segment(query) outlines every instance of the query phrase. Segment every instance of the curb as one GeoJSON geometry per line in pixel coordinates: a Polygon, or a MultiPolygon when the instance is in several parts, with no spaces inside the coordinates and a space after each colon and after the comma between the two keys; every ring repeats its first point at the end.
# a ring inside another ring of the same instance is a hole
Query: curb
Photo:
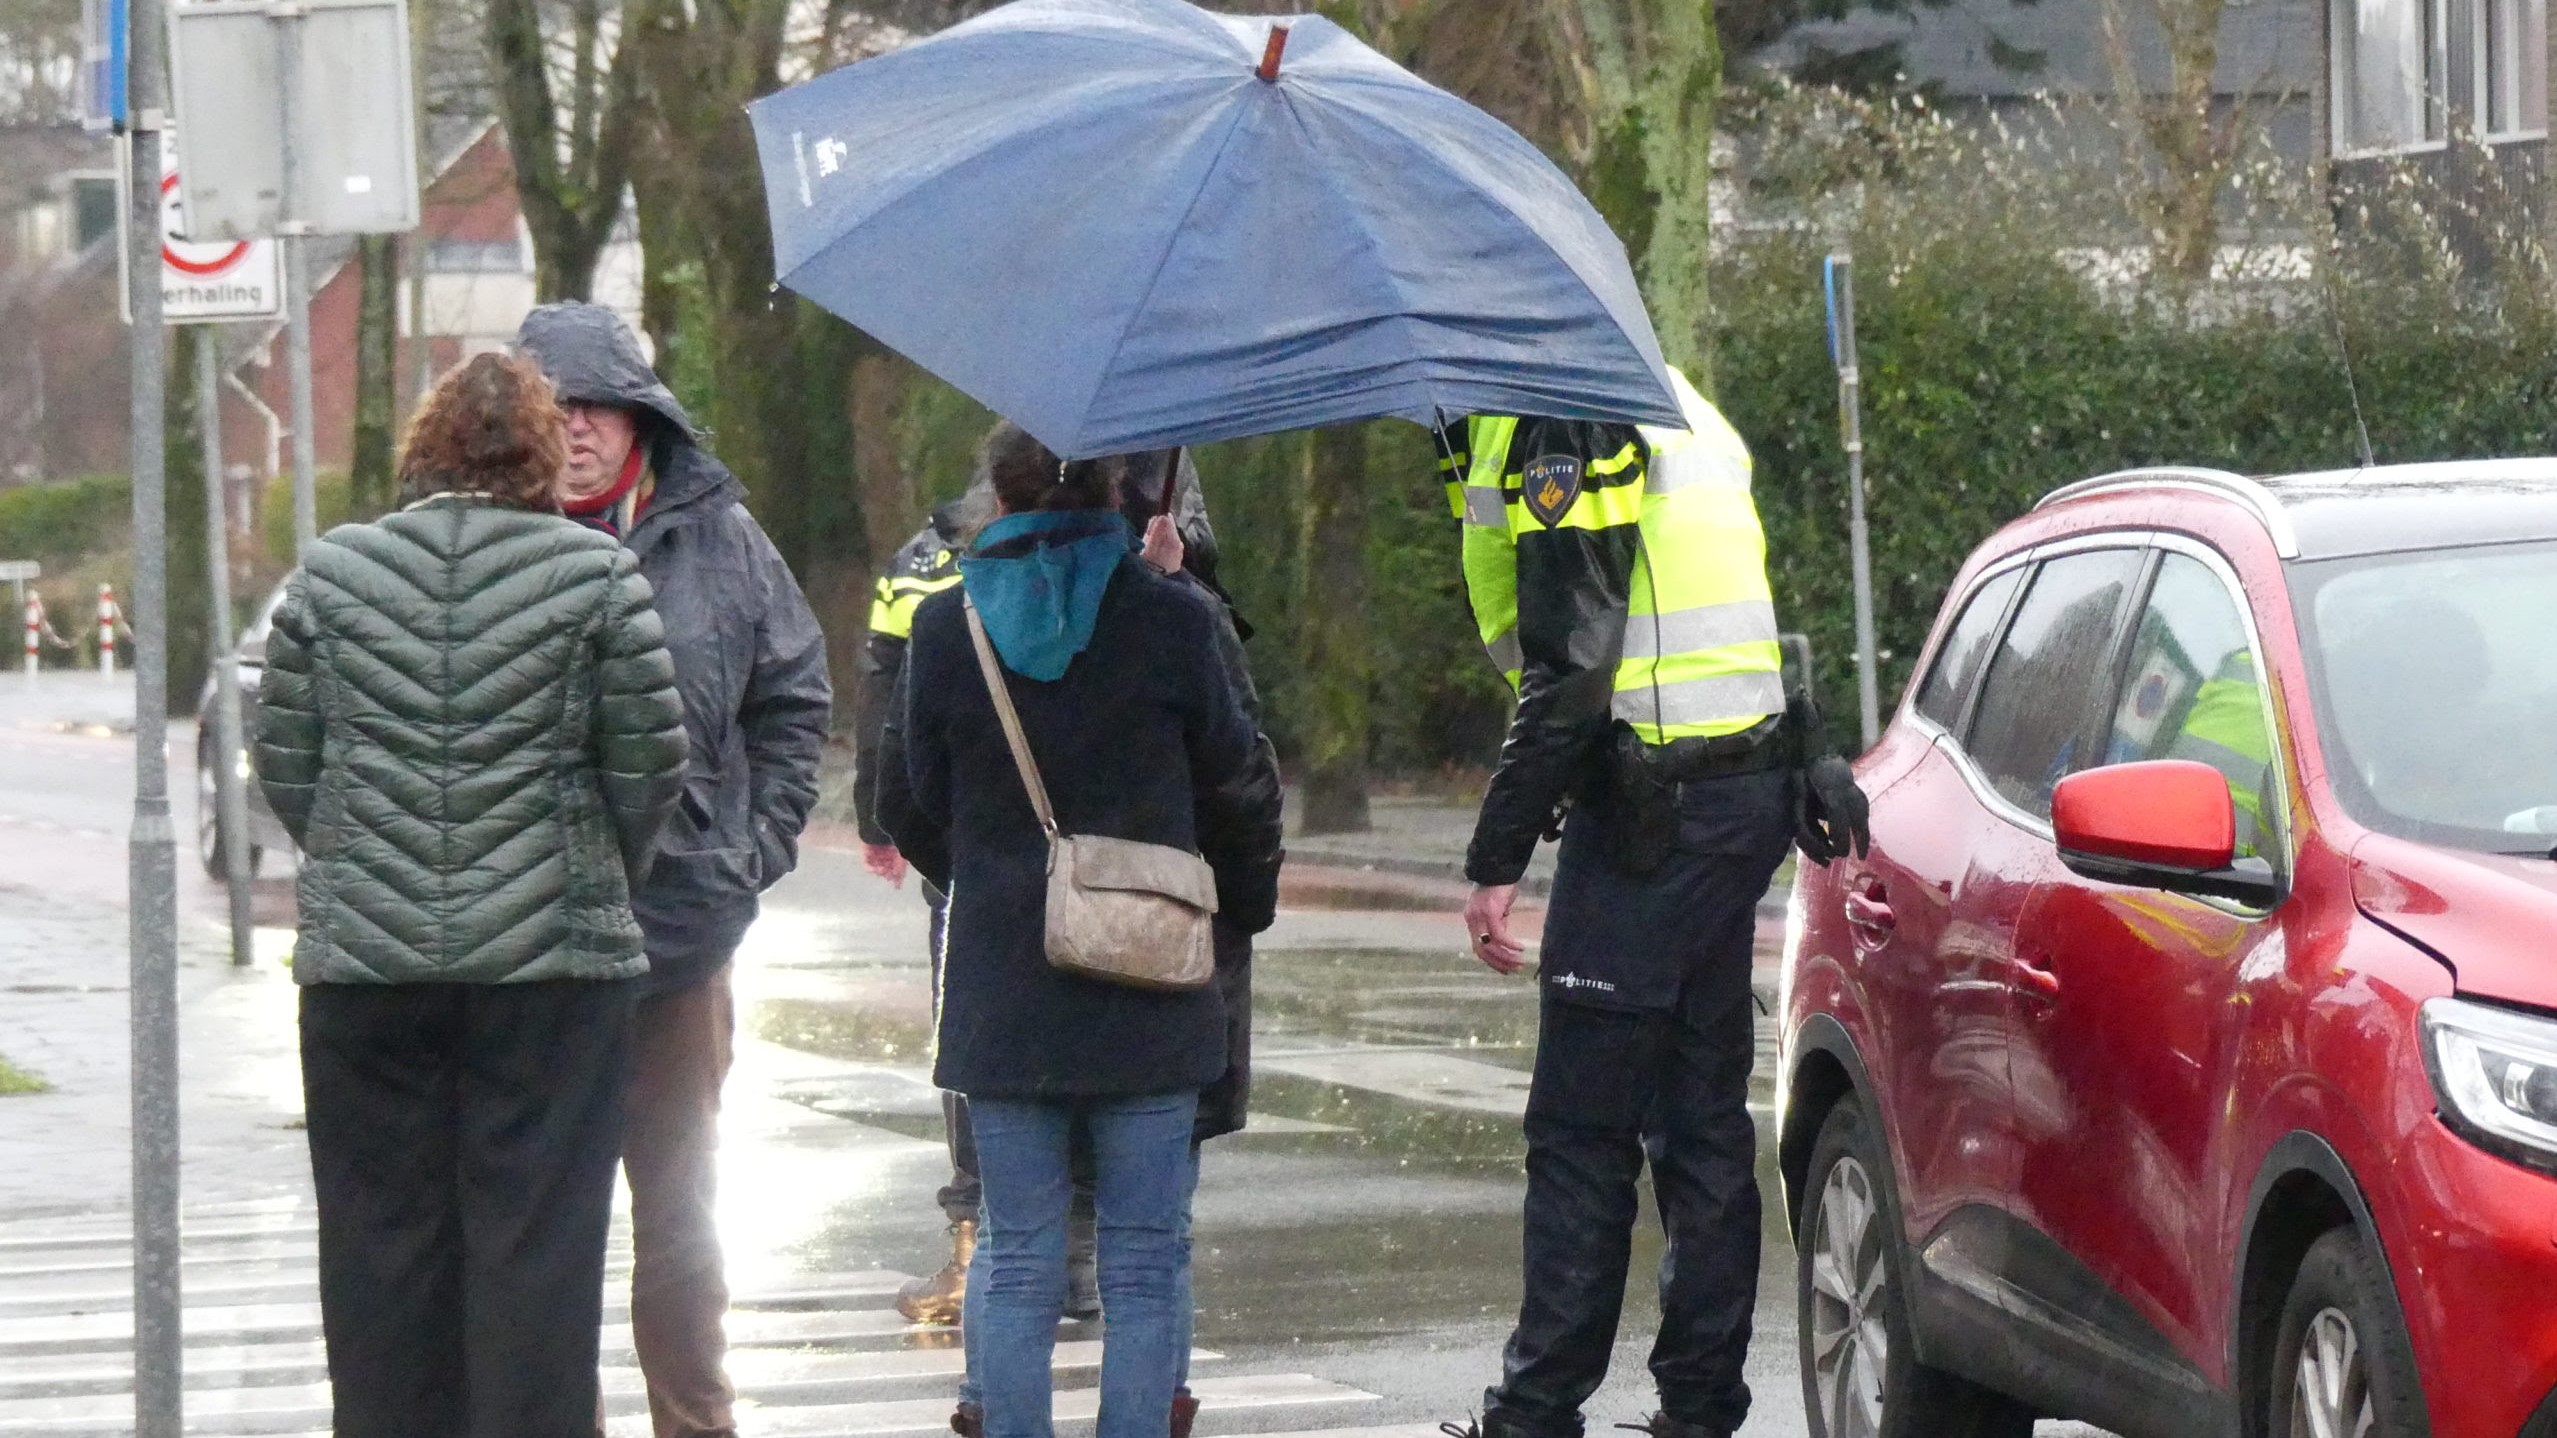
{"type": "MultiPolygon", "coordinates": [[[[1462,859],[1453,860],[1361,854],[1315,845],[1291,844],[1287,851],[1287,867],[1323,870],[1322,878],[1335,893],[1358,893],[1355,875],[1375,874],[1378,894],[1391,899],[1381,907],[1410,908],[1411,880],[1431,881],[1446,885],[1457,904],[1471,887],[1464,876],[1462,859]]],[[[1787,912],[1791,885],[1778,881],[1757,902],[1759,918],[1781,921],[1787,912]]],[[[1550,900],[1551,877],[1531,874],[1519,883],[1522,898],[1550,900]]]]}

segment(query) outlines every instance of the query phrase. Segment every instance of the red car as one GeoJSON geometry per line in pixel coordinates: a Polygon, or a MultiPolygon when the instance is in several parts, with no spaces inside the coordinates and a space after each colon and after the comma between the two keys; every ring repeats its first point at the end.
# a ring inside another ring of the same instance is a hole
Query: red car
{"type": "Polygon", "coordinates": [[[2076,1418],[2137,1438],[2557,1438],[2557,637],[2557,460],[2394,467],[2256,481],[2211,471],[2147,470],[2070,485],[1984,544],[1961,571],[1898,715],[1858,769],[1873,803],[1871,855],[1805,871],[1793,894],[1781,1009],[1780,1156],[1797,1238],[1802,1369],[1813,1433],[1826,1438],[2024,1438],[2036,1417],[2076,1418]]]}

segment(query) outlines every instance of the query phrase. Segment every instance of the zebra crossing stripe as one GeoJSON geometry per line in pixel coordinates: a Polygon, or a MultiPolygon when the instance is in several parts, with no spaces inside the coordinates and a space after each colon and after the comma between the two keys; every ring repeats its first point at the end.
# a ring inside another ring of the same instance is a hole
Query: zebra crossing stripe
{"type": "MultiPolygon", "coordinates": [[[[904,1352],[788,1355],[786,1364],[743,1364],[732,1375],[772,1412],[788,1411],[769,1402],[796,1394],[833,1394],[852,1384],[926,1378],[955,1378],[964,1371],[964,1354],[955,1349],[904,1352]],[[757,1378],[757,1367],[789,1377],[757,1378]]],[[[328,1422],[332,1396],[324,1377],[297,1384],[247,1387],[189,1385],[184,1403],[190,1421],[255,1422],[261,1428],[328,1422]]],[[[81,1433],[117,1430],[130,1423],[133,1402],[129,1389],[74,1396],[0,1400],[0,1433],[81,1433]]],[[[608,1399],[639,1399],[645,1395],[643,1377],[626,1360],[603,1369],[603,1390],[608,1399]]],[[[1053,1367],[1062,1372],[1097,1369],[1102,1345],[1086,1341],[1059,1343],[1053,1367]]],[[[947,1399],[915,1400],[916,1404],[938,1407],[945,1423],[950,1405],[947,1399]]],[[[1214,1362],[1222,1355],[1197,1350],[1193,1363],[1214,1362]]],[[[836,1405],[840,1408],[894,1408],[896,1404],[836,1405]]]]}
{"type": "MultiPolygon", "coordinates": [[[[868,1403],[749,1408],[740,1404],[740,1429],[764,1438],[866,1438],[878,1435],[947,1431],[953,1402],[943,1398],[868,1403]]],[[[1189,1386],[1204,1410],[1222,1414],[1241,1410],[1381,1401],[1376,1395],[1302,1373],[1197,1379],[1189,1386]]],[[[1056,1392],[1052,1410],[1057,1423],[1088,1422],[1098,1415],[1099,1390],[1087,1388],[1056,1392]]]]}
{"type": "MultiPolygon", "coordinates": [[[[745,1294],[733,1299],[729,1325],[734,1344],[813,1343],[902,1332],[909,1326],[903,1318],[888,1311],[790,1311],[793,1307],[818,1302],[889,1297],[908,1277],[899,1273],[836,1275],[830,1284],[799,1290],[745,1294]]],[[[184,1310],[183,1328],[188,1344],[263,1335],[272,1342],[314,1337],[320,1332],[321,1311],[318,1302],[307,1300],[190,1305],[184,1310]]],[[[61,1352],[85,1348],[130,1346],[134,1319],[129,1309],[76,1311],[0,1318],[0,1354],[15,1349],[61,1352]]],[[[604,1310],[608,1325],[627,1318],[626,1299],[609,1297],[604,1310]]],[[[311,1285],[270,1285],[280,1292],[308,1295],[311,1285]]],[[[110,1296],[130,1299],[127,1287],[110,1296]]]]}

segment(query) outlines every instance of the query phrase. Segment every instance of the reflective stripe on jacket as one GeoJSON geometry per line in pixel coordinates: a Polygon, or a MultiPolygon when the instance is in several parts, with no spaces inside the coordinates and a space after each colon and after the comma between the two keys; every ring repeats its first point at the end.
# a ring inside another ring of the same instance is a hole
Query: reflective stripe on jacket
{"type": "Polygon", "coordinates": [[[958,583],[957,550],[929,524],[899,551],[877,584],[868,622],[872,635],[902,640],[911,636],[915,613],[924,599],[958,583]]]}
{"type": "MultiPolygon", "coordinates": [[[[1752,462],[1736,431],[1680,377],[1679,386],[1691,431],[1643,429],[1611,452],[1581,458],[1576,492],[1569,472],[1538,474],[1532,495],[1528,471],[1552,459],[1544,421],[1528,421],[1528,443],[1519,444],[1521,419],[1477,416],[1469,427],[1467,452],[1441,466],[1463,480],[1449,484],[1452,507],[1465,524],[1464,567],[1479,636],[1514,688],[1520,684],[1525,657],[1519,634],[1521,550],[1560,530],[1634,536],[1611,711],[1651,744],[1740,732],[1783,709],[1779,647],[1760,523],[1749,489],[1752,462]]],[[[1528,600],[1586,610],[1590,595],[1530,595],[1528,600]]]]}
{"type": "Polygon", "coordinates": [[[2242,856],[2258,854],[2266,827],[2262,791],[2273,750],[2264,715],[2262,691],[2251,652],[2241,650],[2228,656],[2216,674],[2197,689],[2179,735],[2168,749],[2168,757],[2202,762],[2219,771],[2226,779],[2240,817],[2237,852],[2242,856]]]}

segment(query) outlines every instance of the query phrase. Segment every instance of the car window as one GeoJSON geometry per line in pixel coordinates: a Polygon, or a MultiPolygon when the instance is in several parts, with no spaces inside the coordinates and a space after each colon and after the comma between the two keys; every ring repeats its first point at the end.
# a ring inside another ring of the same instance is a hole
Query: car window
{"type": "Polygon", "coordinates": [[[2272,773],[2273,743],[2262,697],[2262,683],[2243,617],[2227,587],[2210,568],[2190,556],[2170,553],[2163,558],[2137,627],[2104,758],[2107,764],[2162,759],[2187,759],[2207,763],[2227,777],[2237,811],[2238,855],[2258,855],[2270,848],[2268,824],[2279,820],[2266,809],[2276,791],[2272,773]]]}
{"type": "Polygon", "coordinates": [[[239,658],[245,662],[262,663],[275,616],[287,592],[287,584],[278,584],[268,594],[250,623],[242,632],[237,647],[239,658]]]}
{"type": "Polygon", "coordinates": [[[1957,727],[1964,699],[1989,651],[1989,642],[2027,568],[2019,565],[1995,576],[1975,590],[1944,642],[1916,702],[1916,711],[1949,731],[1957,727]]]}
{"type": "Polygon", "coordinates": [[[2550,743],[2550,716],[2557,711],[2557,646],[2549,642],[2549,616],[2557,613],[2557,543],[2490,544],[2324,561],[2295,566],[2292,580],[2321,692],[2316,718],[2327,747],[2328,772],[2348,810],[2374,829],[2420,842],[2487,852],[2545,856],[2557,842],[2557,744],[2550,743]]]}
{"type": "Polygon", "coordinates": [[[2123,598],[2137,577],[2142,550],[2106,549],[2068,555],[2042,563],[1992,658],[1975,711],[1968,750],[1978,770],[2002,798],[2033,816],[2047,819],[2057,780],[2088,762],[2081,747],[2098,687],[2110,680],[2105,668],[2123,598]]]}

